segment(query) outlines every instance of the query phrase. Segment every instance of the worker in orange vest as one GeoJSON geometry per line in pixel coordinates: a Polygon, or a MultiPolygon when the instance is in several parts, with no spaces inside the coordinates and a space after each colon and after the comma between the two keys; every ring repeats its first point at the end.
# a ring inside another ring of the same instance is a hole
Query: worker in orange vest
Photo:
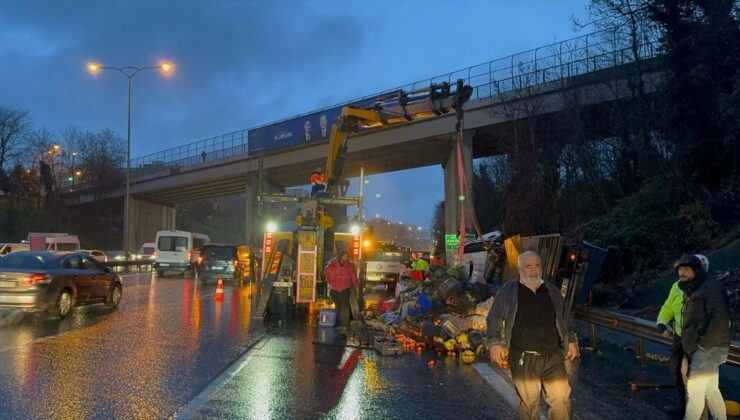
{"type": "Polygon", "coordinates": [[[326,189],[326,179],[320,167],[317,167],[315,172],[310,176],[310,182],[312,186],[311,191],[311,197],[316,197],[318,193],[326,189]]]}

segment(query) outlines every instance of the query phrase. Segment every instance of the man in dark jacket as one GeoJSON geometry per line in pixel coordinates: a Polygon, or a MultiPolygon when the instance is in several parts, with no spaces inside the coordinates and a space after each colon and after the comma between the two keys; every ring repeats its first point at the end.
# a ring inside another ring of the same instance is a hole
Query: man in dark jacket
{"type": "Polygon", "coordinates": [[[699,259],[693,255],[686,255],[681,258],[676,266],[677,274],[681,279],[679,286],[685,295],[683,312],[682,345],[690,360],[687,384],[687,404],[684,418],[688,420],[698,420],[701,416],[706,401],[709,409],[714,419],[726,419],[726,411],[723,398],[719,389],[719,365],[726,361],[730,346],[729,329],[730,324],[727,295],[716,281],[708,279],[699,259]]]}
{"type": "Polygon", "coordinates": [[[558,288],[550,282],[543,282],[540,256],[528,250],[518,257],[520,280],[505,283],[495,297],[487,318],[487,335],[491,359],[502,367],[507,351],[513,381],[519,398],[519,419],[540,419],[539,406],[540,396],[543,387],[548,410],[548,419],[562,420],[570,418],[570,389],[564,359],[573,360],[578,357],[578,347],[570,314],[564,311],[564,301],[558,288]]]}

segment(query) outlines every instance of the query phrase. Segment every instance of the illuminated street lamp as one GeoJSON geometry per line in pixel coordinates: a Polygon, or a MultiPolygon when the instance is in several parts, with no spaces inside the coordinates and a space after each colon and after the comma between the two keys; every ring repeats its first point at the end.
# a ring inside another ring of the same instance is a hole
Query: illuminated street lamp
{"type": "Polygon", "coordinates": [[[158,66],[142,67],[134,67],[130,66],[124,67],[120,67],[104,66],[98,63],[91,62],[87,64],[87,68],[90,73],[95,75],[102,70],[116,70],[128,78],[128,96],[127,119],[127,150],[126,159],[127,163],[126,174],[126,184],[124,204],[124,232],[123,251],[127,256],[129,252],[129,213],[130,187],[131,143],[131,101],[132,81],[134,76],[142,71],[156,69],[166,76],[172,74],[175,65],[169,62],[161,61],[158,66]]]}

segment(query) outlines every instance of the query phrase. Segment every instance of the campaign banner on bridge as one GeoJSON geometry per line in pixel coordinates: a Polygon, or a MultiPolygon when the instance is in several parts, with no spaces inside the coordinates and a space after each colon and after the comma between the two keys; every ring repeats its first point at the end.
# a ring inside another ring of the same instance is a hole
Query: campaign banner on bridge
{"type": "MultiPolygon", "coordinates": [[[[304,115],[272,124],[249,130],[248,135],[248,150],[249,154],[261,153],[329,139],[332,126],[341,112],[342,105],[329,109],[304,115]]],[[[372,106],[377,99],[373,97],[360,101],[351,103],[351,105],[361,107],[372,106]]]]}

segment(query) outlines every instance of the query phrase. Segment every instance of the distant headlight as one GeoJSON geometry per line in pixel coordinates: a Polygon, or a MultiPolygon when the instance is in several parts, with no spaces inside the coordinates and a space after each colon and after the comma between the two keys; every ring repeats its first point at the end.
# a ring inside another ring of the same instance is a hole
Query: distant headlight
{"type": "Polygon", "coordinates": [[[118,255],[114,257],[114,260],[119,260],[117,261],[125,260],[125,256],[123,255],[118,255]]]}

